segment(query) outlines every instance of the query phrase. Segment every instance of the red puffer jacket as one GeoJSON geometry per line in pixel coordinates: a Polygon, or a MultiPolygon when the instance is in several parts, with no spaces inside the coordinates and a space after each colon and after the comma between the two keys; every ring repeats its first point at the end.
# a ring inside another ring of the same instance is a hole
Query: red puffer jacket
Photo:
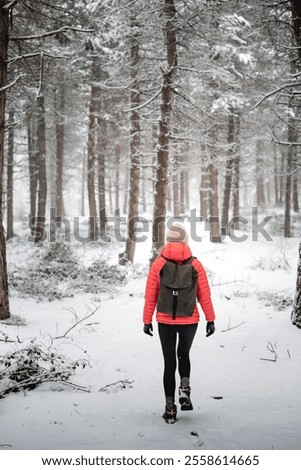
{"type": "MultiPolygon", "coordinates": [[[[163,248],[162,255],[155,260],[150,269],[147,281],[145,295],[145,302],[143,316],[143,324],[150,324],[156,307],[159,293],[160,281],[160,272],[166,262],[166,258],[171,259],[176,262],[182,262],[192,256],[191,250],[186,244],[179,242],[170,242],[163,248]]],[[[197,295],[197,299],[201,306],[207,321],[215,321],[215,315],[211,299],[211,295],[206,273],[201,263],[195,258],[191,264],[196,270],[198,274],[197,295]]],[[[171,316],[157,311],[156,318],[159,323],[172,324],[191,324],[199,322],[199,313],[197,304],[191,317],[177,317],[174,321],[171,316]]]]}

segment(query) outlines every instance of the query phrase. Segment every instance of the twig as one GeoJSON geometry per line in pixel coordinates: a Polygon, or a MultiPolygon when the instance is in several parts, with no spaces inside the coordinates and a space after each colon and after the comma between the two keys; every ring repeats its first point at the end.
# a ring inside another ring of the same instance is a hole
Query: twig
{"type": "Polygon", "coordinates": [[[56,381],[56,383],[61,383],[70,387],[74,388],[74,389],[89,393],[92,391],[86,387],[79,385],[73,383],[68,381],[56,381]]]}
{"type": "Polygon", "coordinates": [[[276,358],[272,359],[264,358],[260,358],[260,360],[268,361],[272,362],[276,362],[276,358]]]}
{"type": "Polygon", "coordinates": [[[259,359],[262,360],[273,362],[276,362],[278,357],[278,355],[276,351],[276,343],[274,343],[274,346],[270,341],[267,343],[267,347],[268,351],[274,354],[274,359],[262,358],[259,359]]]}
{"type": "Polygon", "coordinates": [[[13,0],[2,8],[5,10],[10,10],[8,9],[14,8],[12,7],[20,1],[18,0],[13,0]]]}
{"type": "Polygon", "coordinates": [[[97,311],[100,307],[100,305],[99,305],[92,311],[90,307],[88,307],[91,313],[79,320],[66,331],[64,335],[56,337],[53,339],[57,339],[66,337],[69,332],[79,324],[89,318],[97,312],[97,311]]]}
{"type": "Polygon", "coordinates": [[[158,97],[161,92],[161,89],[155,93],[155,95],[150,98],[145,102],[136,107],[128,109],[125,109],[124,112],[132,112],[142,108],[148,105],[158,97]]]}
{"type": "Polygon", "coordinates": [[[240,326],[246,323],[244,320],[243,322],[242,322],[237,325],[230,327],[230,326],[226,329],[225,330],[221,330],[222,332],[226,332],[239,327],[240,326]]]}
{"type": "Polygon", "coordinates": [[[107,392],[112,388],[116,386],[118,387],[116,388],[132,388],[132,385],[130,385],[134,382],[127,379],[123,380],[120,380],[116,382],[109,384],[98,390],[101,392],[107,392]]]}
{"type": "Polygon", "coordinates": [[[20,79],[21,75],[18,75],[12,82],[8,84],[1,88],[0,87],[0,92],[6,91],[7,90],[15,85],[19,79],[20,79]]]}

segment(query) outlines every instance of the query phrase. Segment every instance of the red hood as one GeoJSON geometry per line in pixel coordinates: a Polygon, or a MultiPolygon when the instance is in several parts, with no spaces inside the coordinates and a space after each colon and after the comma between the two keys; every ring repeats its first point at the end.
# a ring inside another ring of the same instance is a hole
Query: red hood
{"type": "Polygon", "coordinates": [[[168,242],[163,249],[161,254],[165,257],[172,260],[177,262],[181,262],[191,257],[192,255],[191,251],[189,247],[189,246],[184,243],[180,242],[168,242]]]}

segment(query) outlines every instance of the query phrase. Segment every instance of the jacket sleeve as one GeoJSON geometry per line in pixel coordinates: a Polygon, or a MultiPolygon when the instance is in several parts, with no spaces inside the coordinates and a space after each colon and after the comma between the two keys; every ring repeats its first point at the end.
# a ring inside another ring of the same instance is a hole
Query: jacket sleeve
{"type": "Polygon", "coordinates": [[[143,314],[143,324],[149,324],[152,322],[152,318],[156,307],[159,293],[159,280],[158,275],[157,262],[155,261],[152,265],[149,272],[146,285],[145,294],[145,300],[143,314]]]}
{"type": "Polygon", "coordinates": [[[198,302],[199,302],[204,313],[205,317],[208,322],[215,320],[215,314],[211,298],[211,294],[209,285],[206,272],[202,264],[196,259],[193,266],[197,269],[198,274],[197,295],[198,302]]]}

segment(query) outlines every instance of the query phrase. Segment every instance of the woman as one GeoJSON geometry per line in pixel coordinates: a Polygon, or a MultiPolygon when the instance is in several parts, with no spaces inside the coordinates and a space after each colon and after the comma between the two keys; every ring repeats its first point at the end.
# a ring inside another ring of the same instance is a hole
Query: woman
{"type": "Polygon", "coordinates": [[[193,257],[188,244],[188,236],[184,226],[176,221],[172,226],[172,230],[168,230],[166,236],[166,244],[159,255],[150,268],[146,286],[143,319],[144,326],[143,330],[145,334],[152,336],[152,320],[155,309],[159,335],[164,359],[164,371],[163,380],[166,403],[163,417],[167,423],[175,423],[178,408],[175,404],[175,395],[176,383],[175,376],[178,358],[178,368],[180,377],[179,396],[179,401],[181,405],[181,410],[192,410],[193,408],[190,397],[190,362],[189,353],[197,328],[199,320],[199,314],[196,299],[200,304],[207,320],[206,336],[212,335],[215,330],[215,315],[206,273],[201,263],[193,257]],[[191,311],[185,311],[187,302],[180,301],[180,297],[185,291],[187,297],[193,295],[193,303],[191,311]],[[186,279],[183,285],[187,289],[181,291],[181,276],[186,279]],[[171,296],[170,307],[164,308],[168,302],[167,295],[171,296]],[[185,271],[183,276],[178,274],[180,270],[185,271]],[[191,279],[188,286],[187,278],[191,279]],[[179,267],[184,265],[185,269],[179,267]]]}

